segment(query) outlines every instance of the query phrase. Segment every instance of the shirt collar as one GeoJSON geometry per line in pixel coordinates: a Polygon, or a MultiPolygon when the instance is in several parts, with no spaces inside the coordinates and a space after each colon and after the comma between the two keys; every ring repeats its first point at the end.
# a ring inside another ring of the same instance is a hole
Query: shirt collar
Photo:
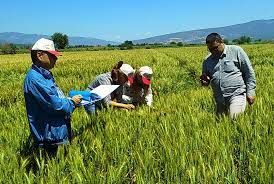
{"type": "Polygon", "coordinates": [[[226,57],[227,51],[227,47],[224,43],[224,50],[221,56],[220,55],[220,59],[224,59],[222,58],[226,57]]]}
{"type": "Polygon", "coordinates": [[[49,79],[53,78],[52,73],[50,71],[38,66],[34,64],[32,65],[32,69],[36,71],[41,74],[41,75],[47,79],[49,79]]]}

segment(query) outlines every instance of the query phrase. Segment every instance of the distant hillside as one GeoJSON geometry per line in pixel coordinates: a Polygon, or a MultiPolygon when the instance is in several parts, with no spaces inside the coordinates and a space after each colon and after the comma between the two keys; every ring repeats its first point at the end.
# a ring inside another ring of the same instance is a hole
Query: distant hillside
{"type": "MultiPolygon", "coordinates": [[[[181,32],[174,33],[143,39],[133,41],[134,44],[149,43],[149,44],[158,43],[166,43],[174,41],[176,42],[191,43],[201,43],[205,42],[205,38],[209,33],[214,32],[221,34],[223,38],[230,40],[236,39],[243,35],[251,37],[252,39],[273,40],[274,38],[274,19],[269,20],[258,20],[245,23],[222,27],[214,28],[203,29],[181,32]]],[[[32,44],[40,38],[51,38],[47,35],[28,34],[13,32],[5,32],[0,34],[0,43],[28,44],[32,44]]],[[[73,46],[76,45],[94,45],[92,46],[100,45],[104,46],[109,44],[113,45],[117,45],[121,43],[109,41],[88,37],[69,37],[69,45],[73,46]]]]}
{"type": "Polygon", "coordinates": [[[103,40],[94,38],[86,37],[69,37],[69,44],[72,45],[91,45],[95,46],[98,45],[105,46],[109,44],[113,45],[117,45],[121,43],[116,42],[103,40]]]}
{"type": "MultiPolygon", "coordinates": [[[[0,44],[3,43],[25,44],[32,44],[36,42],[39,39],[43,37],[44,38],[50,38],[50,36],[46,35],[31,34],[27,34],[14,32],[3,32],[5,33],[0,33],[0,44]]],[[[98,39],[94,38],[86,37],[69,37],[69,45],[94,45],[92,46],[100,45],[104,46],[109,44],[114,45],[120,44],[116,42],[115,42],[98,39]]]]}
{"type": "Polygon", "coordinates": [[[190,43],[201,43],[205,42],[205,38],[209,33],[216,32],[222,35],[223,38],[230,40],[238,38],[243,35],[251,37],[253,39],[271,40],[274,39],[274,19],[270,19],[272,20],[260,20],[252,21],[247,23],[239,24],[228,26],[216,28],[212,28],[196,30],[181,32],[174,33],[163,35],[153,37],[144,39],[137,40],[133,41],[134,44],[149,43],[149,44],[158,43],[165,43],[173,41],[177,42],[190,43]]]}

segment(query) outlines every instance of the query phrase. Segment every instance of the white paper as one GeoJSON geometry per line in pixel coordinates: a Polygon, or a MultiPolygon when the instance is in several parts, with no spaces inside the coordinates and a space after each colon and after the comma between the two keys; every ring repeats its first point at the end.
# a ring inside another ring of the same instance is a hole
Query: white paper
{"type": "Polygon", "coordinates": [[[101,85],[97,87],[92,90],[91,92],[96,94],[101,97],[99,98],[101,99],[97,99],[100,100],[111,94],[113,91],[119,87],[119,85],[101,85]]]}
{"type": "MultiPolygon", "coordinates": [[[[119,85],[101,85],[95,88],[91,91],[89,92],[97,94],[100,98],[96,100],[92,101],[82,100],[79,105],[80,106],[82,106],[94,103],[95,102],[101,100],[112,93],[113,91],[119,87],[119,85]]],[[[71,99],[70,96],[69,99],[71,99]]]]}
{"type": "Polygon", "coordinates": [[[92,101],[82,100],[80,103],[81,107],[82,106],[93,103],[92,101]]]}

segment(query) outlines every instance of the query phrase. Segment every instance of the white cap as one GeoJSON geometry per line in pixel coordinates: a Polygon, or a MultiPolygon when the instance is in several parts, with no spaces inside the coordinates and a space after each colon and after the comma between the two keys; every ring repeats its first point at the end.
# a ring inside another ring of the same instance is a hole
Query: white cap
{"type": "Polygon", "coordinates": [[[37,50],[46,51],[56,56],[60,56],[61,55],[60,52],[56,51],[54,46],[54,42],[51,40],[43,38],[42,38],[38,40],[33,46],[31,50],[37,50]]]}
{"type": "Polygon", "coordinates": [[[147,66],[145,66],[141,67],[138,71],[139,71],[141,76],[142,76],[142,80],[143,84],[148,85],[152,84],[151,83],[151,79],[153,72],[151,68],[147,66]]]}
{"type": "Polygon", "coordinates": [[[126,76],[130,76],[129,75],[134,73],[136,71],[128,64],[122,64],[122,67],[121,65],[120,69],[126,76]]]}
{"type": "Polygon", "coordinates": [[[144,66],[140,68],[139,71],[142,76],[145,75],[152,75],[153,73],[153,72],[151,68],[147,66],[144,66]]]}

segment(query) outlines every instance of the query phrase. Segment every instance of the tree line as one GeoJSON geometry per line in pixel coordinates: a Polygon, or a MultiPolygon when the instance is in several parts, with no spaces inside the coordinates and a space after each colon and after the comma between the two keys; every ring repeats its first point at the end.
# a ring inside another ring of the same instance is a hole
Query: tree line
{"type": "MultiPolygon", "coordinates": [[[[4,43],[0,45],[0,54],[15,54],[21,49],[27,49],[31,48],[32,45],[17,44],[9,43],[4,43]]],[[[51,38],[55,44],[56,49],[62,49],[66,48],[69,44],[68,36],[66,34],[58,33],[59,32],[52,34],[51,38]]]]}

